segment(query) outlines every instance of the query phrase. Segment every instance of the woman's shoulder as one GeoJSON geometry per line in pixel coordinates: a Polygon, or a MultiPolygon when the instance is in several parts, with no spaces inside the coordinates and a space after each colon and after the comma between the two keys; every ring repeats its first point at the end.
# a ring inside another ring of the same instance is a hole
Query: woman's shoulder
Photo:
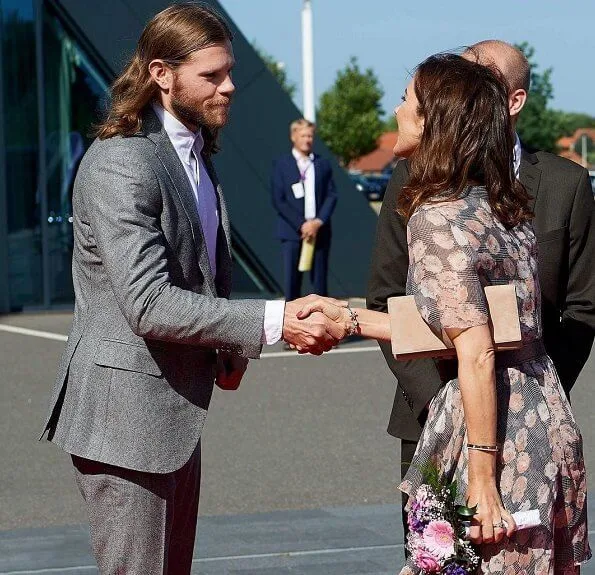
{"type": "Polygon", "coordinates": [[[431,225],[439,227],[454,223],[464,218],[464,214],[470,208],[468,198],[463,198],[456,200],[450,200],[444,201],[436,200],[422,204],[414,211],[409,221],[410,226],[425,225],[431,225]]]}
{"type": "Polygon", "coordinates": [[[485,226],[493,220],[489,203],[486,194],[481,193],[481,189],[476,193],[474,188],[467,195],[455,200],[442,200],[438,199],[422,204],[415,210],[410,219],[413,225],[418,225],[428,222],[436,226],[442,226],[448,224],[458,227],[465,224],[466,221],[479,219],[485,226]]]}

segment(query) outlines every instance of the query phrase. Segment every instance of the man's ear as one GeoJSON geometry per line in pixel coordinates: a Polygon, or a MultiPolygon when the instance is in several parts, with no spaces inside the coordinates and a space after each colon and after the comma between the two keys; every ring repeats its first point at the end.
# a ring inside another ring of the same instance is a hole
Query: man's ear
{"type": "Polygon", "coordinates": [[[153,79],[161,89],[168,91],[171,87],[173,74],[171,69],[163,60],[155,59],[150,62],[149,67],[149,71],[153,79]]]}
{"type": "Polygon", "coordinates": [[[527,92],[523,89],[517,89],[510,93],[509,98],[509,110],[510,116],[514,118],[518,116],[524,106],[527,99],[527,92]]]}

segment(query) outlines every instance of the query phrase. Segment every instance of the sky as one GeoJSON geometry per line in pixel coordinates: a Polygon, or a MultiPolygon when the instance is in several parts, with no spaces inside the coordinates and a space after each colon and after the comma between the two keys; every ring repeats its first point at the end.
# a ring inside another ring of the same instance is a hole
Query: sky
{"type": "MultiPolygon", "coordinates": [[[[316,99],[333,84],[337,71],[345,67],[352,55],[357,57],[361,68],[372,67],[385,93],[382,103],[386,113],[391,114],[408,81],[408,73],[427,56],[437,52],[454,49],[485,39],[494,38],[513,43],[528,42],[535,50],[534,58],[541,70],[551,67],[554,96],[550,107],[571,112],[583,112],[595,116],[595,0],[452,0],[448,2],[436,0],[409,1],[397,0],[312,0],[314,36],[314,58],[316,99]]],[[[297,86],[295,100],[298,108],[302,109],[301,78],[301,14],[302,0],[218,0],[245,36],[285,65],[288,76],[297,86]]]]}

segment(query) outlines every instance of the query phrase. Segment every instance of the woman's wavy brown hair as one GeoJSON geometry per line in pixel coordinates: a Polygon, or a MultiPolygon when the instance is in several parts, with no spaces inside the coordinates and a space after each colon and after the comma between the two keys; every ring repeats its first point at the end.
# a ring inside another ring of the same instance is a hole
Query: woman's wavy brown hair
{"type": "MultiPolygon", "coordinates": [[[[173,5],[154,16],[144,29],[131,60],[113,84],[111,91],[111,106],[105,119],[96,129],[96,135],[103,140],[117,135],[132,136],[142,129],[142,117],[144,109],[157,95],[158,89],[149,72],[149,63],[155,59],[161,59],[174,70],[186,61],[194,51],[233,40],[230,28],[221,16],[206,4],[187,2],[173,5]]],[[[203,127],[203,135],[205,142],[205,152],[210,153],[216,152],[217,131],[203,127]]]]}
{"type": "Polygon", "coordinates": [[[505,227],[510,228],[532,218],[528,195],[515,176],[513,161],[515,134],[509,114],[507,86],[498,70],[476,63],[454,54],[432,55],[417,67],[414,78],[414,90],[419,103],[417,112],[423,120],[423,131],[418,146],[409,158],[410,178],[398,200],[397,212],[408,219],[421,204],[433,201],[451,201],[460,198],[472,184],[486,187],[492,211],[505,227]]]}

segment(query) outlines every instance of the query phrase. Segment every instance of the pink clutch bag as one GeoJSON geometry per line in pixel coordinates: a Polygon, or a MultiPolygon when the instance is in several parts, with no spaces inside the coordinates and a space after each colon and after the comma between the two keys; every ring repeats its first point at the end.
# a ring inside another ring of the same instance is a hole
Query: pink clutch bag
{"type": "MultiPolygon", "coordinates": [[[[392,352],[396,360],[408,360],[429,357],[456,357],[456,352],[453,344],[444,331],[439,338],[424,320],[417,309],[413,295],[388,298],[388,312],[390,317],[392,352]]],[[[522,346],[520,325],[515,286],[507,283],[507,285],[488,286],[484,288],[490,316],[490,326],[496,351],[518,349],[522,346]]]]}

